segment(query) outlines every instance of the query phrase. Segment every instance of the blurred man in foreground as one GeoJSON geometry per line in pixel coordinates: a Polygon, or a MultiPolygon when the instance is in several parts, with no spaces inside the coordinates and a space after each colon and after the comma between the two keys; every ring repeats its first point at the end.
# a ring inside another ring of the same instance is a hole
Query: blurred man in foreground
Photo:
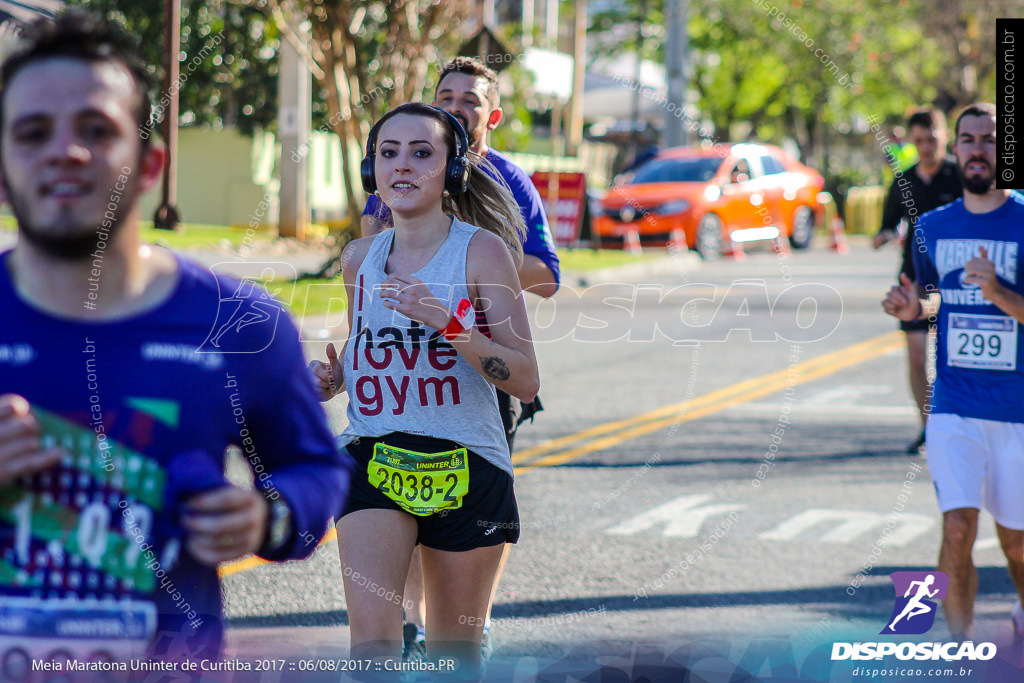
{"type": "Polygon", "coordinates": [[[149,79],[127,36],[87,12],[75,11],[32,25],[23,48],[0,67],[0,164],[3,194],[18,221],[18,243],[0,259],[0,555],[0,660],[13,667],[17,658],[99,661],[149,655],[169,659],[217,657],[224,637],[217,565],[253,553],[274,560],[310,555],[347,494],[349,464],[338,454],[304,366],[296,328],[266,292],[217,275],[171,252],[140,242],[138,197],[159,182],[165,151],[150,140],[149,79]],[[232,486],[224,477],[224,450],[231,444],[243,450],[258,488],[232,486]],[[265,322],[220,330],[235,311],[228,303],[260,310],[265,322]]]}

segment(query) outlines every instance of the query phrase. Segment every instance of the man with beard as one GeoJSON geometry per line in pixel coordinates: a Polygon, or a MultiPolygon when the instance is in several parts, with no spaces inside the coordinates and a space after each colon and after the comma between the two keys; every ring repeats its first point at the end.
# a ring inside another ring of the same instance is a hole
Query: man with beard
{"type": "Polygon", "coordinates": [[[162,147],[150,141],[149,77],[128,36],[85,11],[71,11],[28,27],[22,47],[0,67],[0,189],[18,221],[18,240],[14,249],[0,255],[0,561],[0,658],[7,670],[28,669],[30,660],[71,659],[87,662],[151,655],[162,658],[217,658],[224,635],[217,565],[254,552],[272,561],[309,555],[346,497],[350,464],[336,450],[324,415],[306,375],[297,330],[277,304],[274,319],[210,337],[234,311],[224,301],[266,308],[272,299],[166,251],[140,242],[138,198],[159,181],[165,157],[162,147]],[[229,485],[224,473],[225,449],[232,444],[245,452],[257,489],[229,485]]]}
{"type": "Polygon", "coordinates": [[[1024,321],[1024,284],[1021,280],[1021,244],[1024,240],[1024,195],[995,188],[996,140],[996,110],[992,104],[980,103],[965,107],[956,122],[954,152],[964,191],[963,198],[920,217],[914,238],[917,284],[902,273],[901,284],[892,288],[882,305],[886,312],[904,321],[922,319],[937,306],[937,374],[927,430],[927,458],[943,519],[942,543],[937,568],[949,576],[949,588],[944,606],[952,636],[962,640],[970,639],[978,580],[971,553],[977,534],[979,509],[983,506],[995,517],[997,534],[1019,597],[1011,610],[1015,635],[1024,637],[1024,463],[1024,350],[1018,325],[1024,321]],[[922,285],[931,297],[926,303],[918,298],[916,284],[922,285]]]}
{"type": "MultiPolygon", "coordinates": [[[[945,156],[947,133],[944,115],[936,109],[924,108],[916,111],[910,116],[907,124],[909,140],[917,148],[918,162],[906,170],[897,174],[886,196],[881,226],[873,241],[876,249],[900,236],[897,231],[901,221],[905,221],[907,228],[902,244],[902,260],[900,272],[912,280],[916,279],[913,262],[914,228],[919,216],[961,197],[962,191],[955,161],[945,156]]],[[[927,418],[927,397],[928,383],[926,367],[929,324],[927,320],[906,322],[900,321],[899,326],[906,336],[909,376],[912,393],[920,413],[922,428],[919,436],[907,449],[907,454],[916,455],[925,442],[924,426],[927,418]]]]}

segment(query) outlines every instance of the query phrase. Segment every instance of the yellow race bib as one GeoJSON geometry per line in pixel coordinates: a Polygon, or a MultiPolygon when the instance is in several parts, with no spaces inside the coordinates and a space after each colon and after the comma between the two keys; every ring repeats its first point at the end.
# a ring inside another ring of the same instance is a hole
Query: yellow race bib
{"type": "Polygon", "coordinates": [[[379,442],[374,445],[373,456],[368,465],[369,482],[403,509],[417,516],[428,516],[442,510],[453,510],[461,507],[463,498],[469,491],[468,451],[464,448],[438,453],[422,453],[394,447],[379,442]]]}

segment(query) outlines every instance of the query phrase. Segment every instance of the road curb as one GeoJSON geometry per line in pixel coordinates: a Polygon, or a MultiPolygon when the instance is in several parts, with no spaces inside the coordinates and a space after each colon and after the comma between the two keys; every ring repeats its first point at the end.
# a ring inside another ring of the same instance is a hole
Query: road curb
{"type": "Polygon", "coordinates": [[[671,275],[681,275],[692,272],[701,268],[702,260],[695,252],[687,251],[682,253],[667,255],[661,258],[629,265],[585,271],[562,271],[562,285],[587,286],[597,284],[622,283],[634,284],[643,279],[671,275]]]}

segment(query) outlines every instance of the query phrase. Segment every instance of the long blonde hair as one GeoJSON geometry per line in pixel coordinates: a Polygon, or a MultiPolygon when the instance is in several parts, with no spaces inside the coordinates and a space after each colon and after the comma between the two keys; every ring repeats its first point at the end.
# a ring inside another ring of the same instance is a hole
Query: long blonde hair
{"type": "Polygon", "coordinates": [[[466,155],[470,162],[468,186],[466,192],[446,198],[442,208],[450,209],[461,221],[478,226],[499,236],[507,245],[517,265],[521,265],[523,256],[522,244],[525,240],[527,227],[520,208],[507,184],[493,165],[482,156],[471,152],[466,155]]]}

